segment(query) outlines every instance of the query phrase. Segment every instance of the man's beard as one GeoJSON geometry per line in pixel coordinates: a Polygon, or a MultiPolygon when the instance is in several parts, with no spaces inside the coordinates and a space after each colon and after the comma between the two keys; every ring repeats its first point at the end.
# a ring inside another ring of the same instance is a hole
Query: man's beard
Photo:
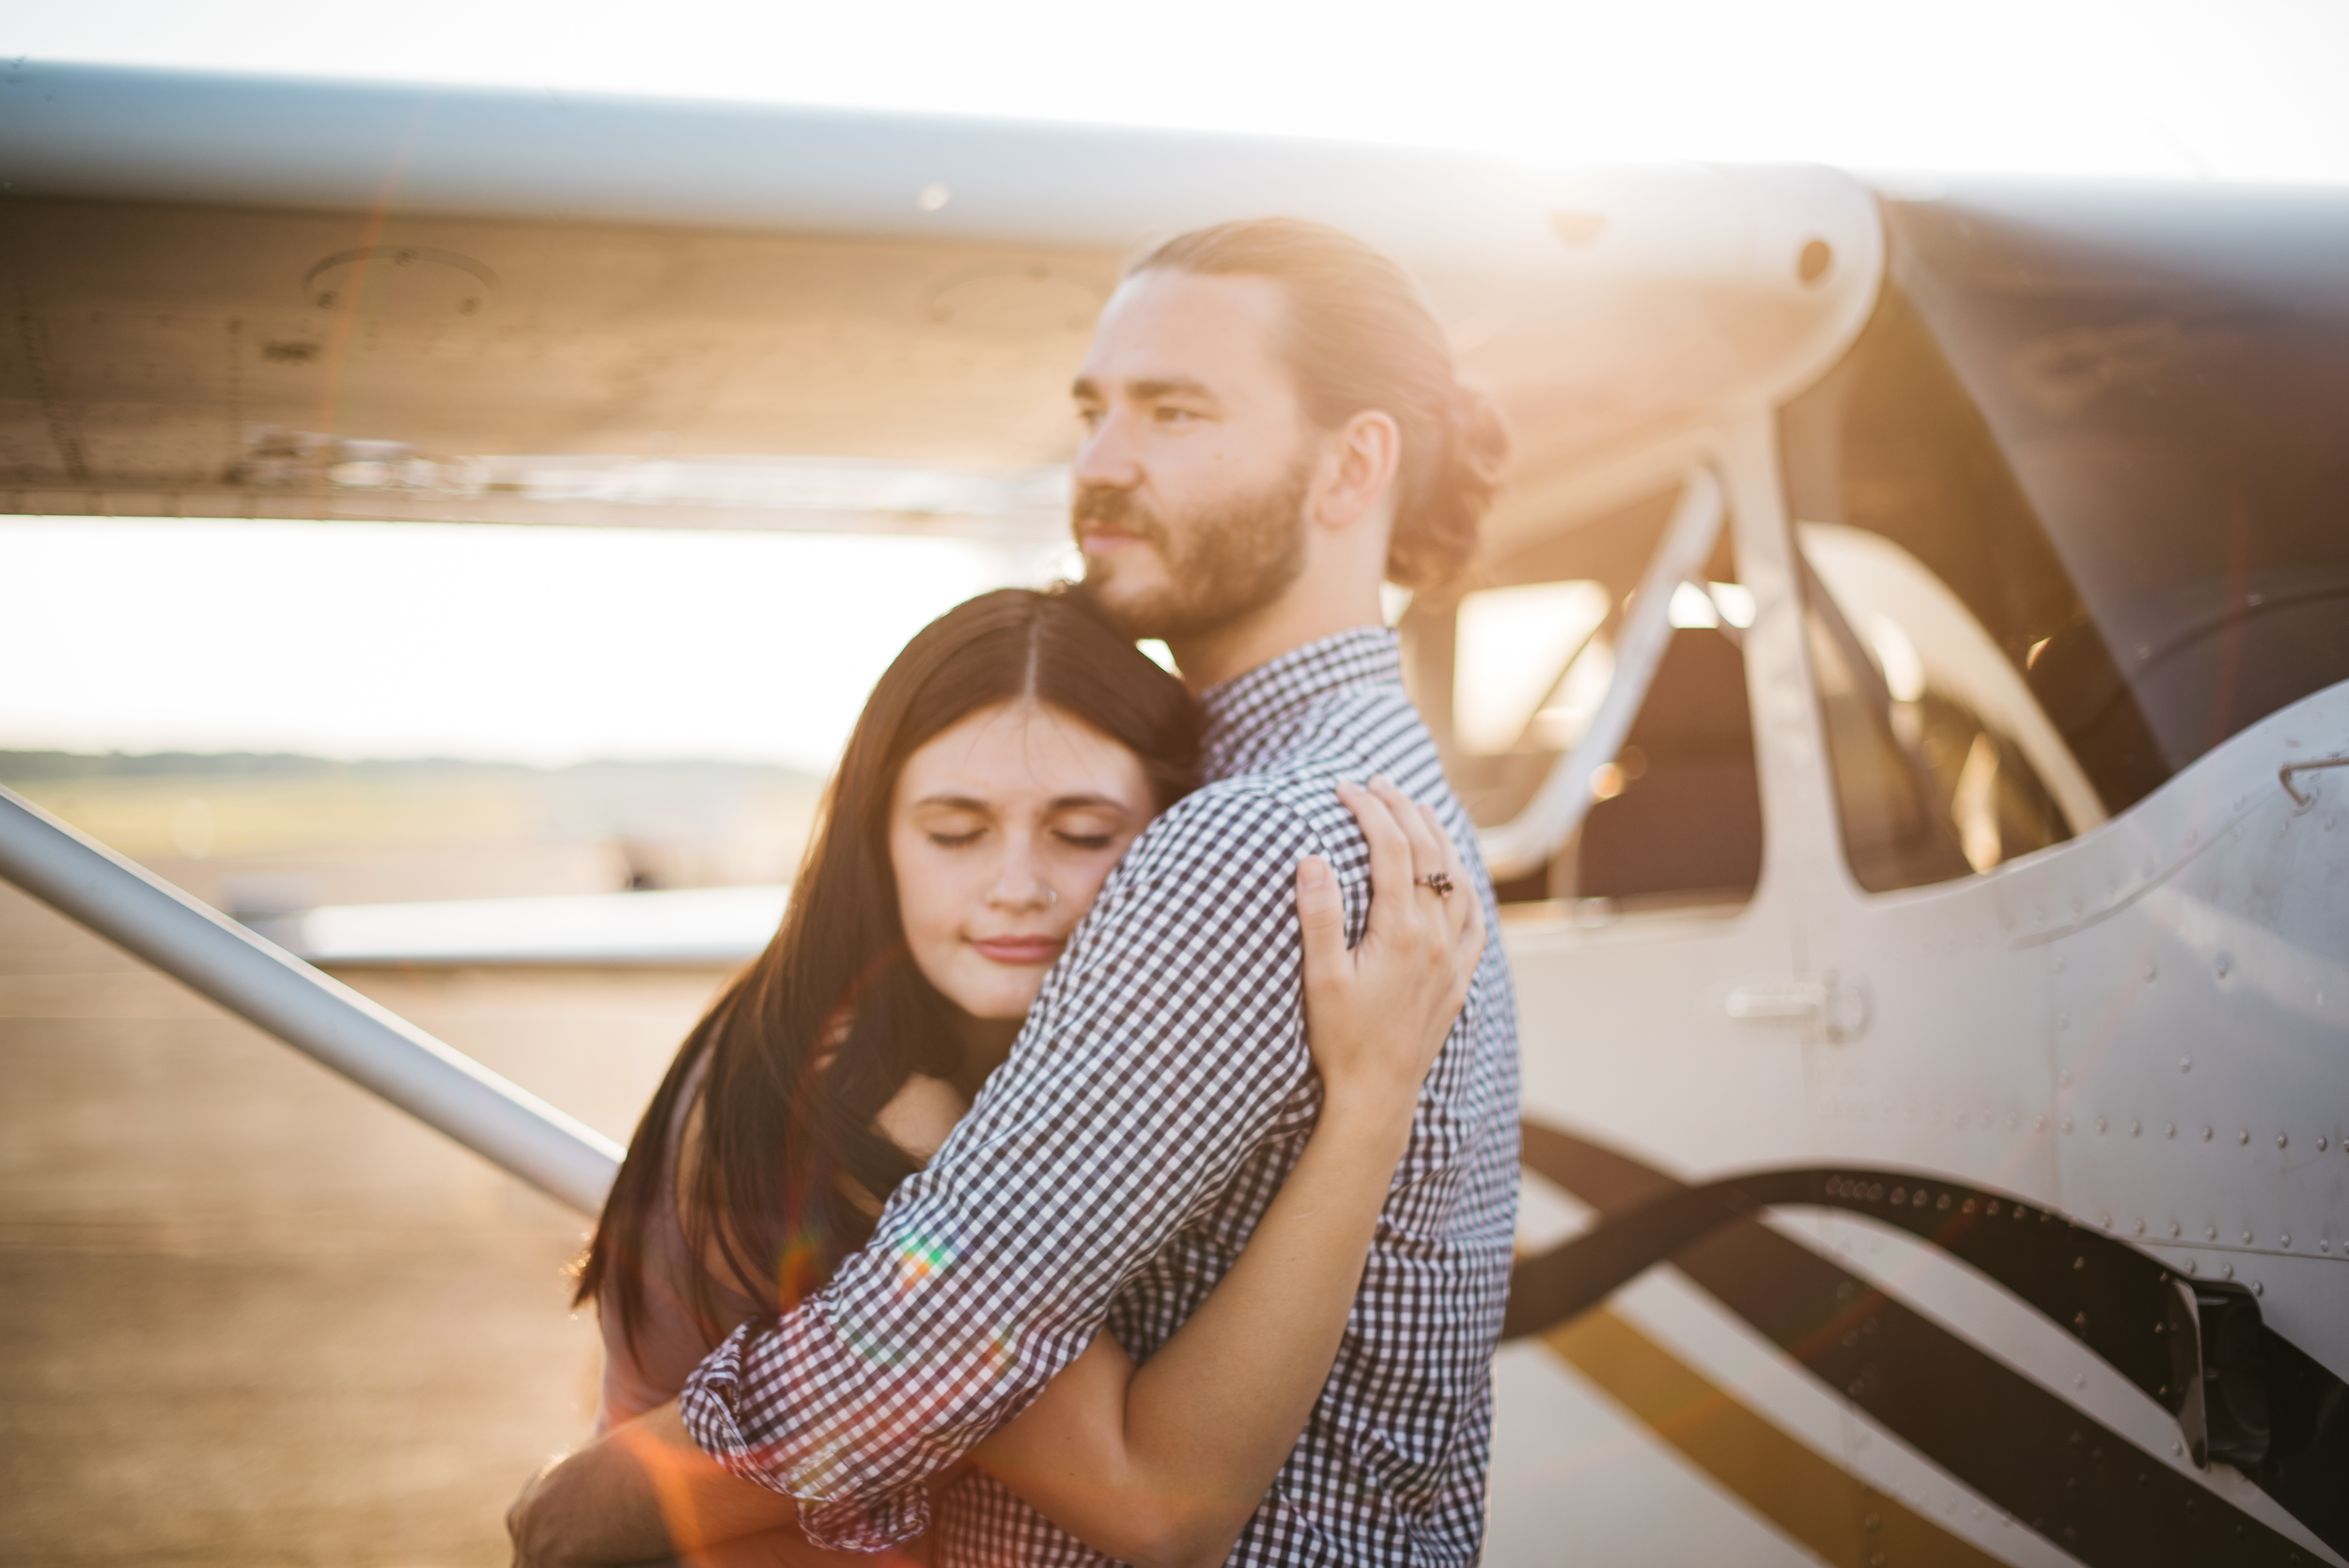
{"type": "MultiPolygon", "coordinates": [[[[1081,545],[1086,525],[1094,522],[1154,548],[1167,570],[1165,586],[1135,598],[1100,595],[1103,605],[1132,636],[1177,641],[1218,631],[1267,607],[1289,588],[1303,571],[1305,536],[1302,513],[1311,480],[1311,465],[1301,458],[1283,477],[1254,492],[1201,508],[1173,527],[1127,490],[1097,485],[1081,489],[1072,505],[1072,522],[1081,545]]],[[[1084,583],[1097,591],[1111,588],[1116,580],[1116,557],[1087,554],[1084,583]]]]}

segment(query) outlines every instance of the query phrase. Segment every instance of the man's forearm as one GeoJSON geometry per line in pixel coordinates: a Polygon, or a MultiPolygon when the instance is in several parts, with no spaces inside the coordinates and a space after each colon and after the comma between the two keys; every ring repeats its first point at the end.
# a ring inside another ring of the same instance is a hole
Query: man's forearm
{"type": "Polygon", "coordinates": [[[784,1529],[797,1534],[794,1501],[729,1474],[692,1445],[672,1403],[617,1428],[554,1464],[531,1483],[506,1517],[518,1568],[609,1568],[684,1558],[712,1545],[784,1529]]]}

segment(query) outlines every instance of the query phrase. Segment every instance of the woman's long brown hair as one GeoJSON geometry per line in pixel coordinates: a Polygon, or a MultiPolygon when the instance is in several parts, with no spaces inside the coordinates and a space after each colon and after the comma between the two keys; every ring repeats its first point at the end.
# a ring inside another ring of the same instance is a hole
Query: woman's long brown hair
{"type": "Polygon", "coordinates": [[[913,1165],[874,1125],[876,1115],[913,1073],[951,1076],[960,1060],[951,1005],[927,983],[906,951],[886,838],[897,775],[912,752],[973,711],[1006,702],[1031,699],[1068,712],[1127,747],[1141,758],[1161,811],[1195,784],[1203,721],[1194,700],[1078,591],[999,590],[964,602],[917,633],[876,684],[832,780],[779,930],[760,957],[728,986],[687,1037],[644,1115],[604,1208],[578,1281],[577,1304],[613,1284],[625,1340],[632,1345],[645,1315],[645,1234],[678,1171],[671,1138],[689,1084],[705,1058],[698,1157],[674,1188],[688,1250],[682,1296],[708,1330],[721,1322],[709,1268],[692,1261],[720,1259],[731,1286],[772,1312],[791,1310],[870,1234],[871,1220],[846,1198],[847,1183],[884,1199],[913,1165]]]}

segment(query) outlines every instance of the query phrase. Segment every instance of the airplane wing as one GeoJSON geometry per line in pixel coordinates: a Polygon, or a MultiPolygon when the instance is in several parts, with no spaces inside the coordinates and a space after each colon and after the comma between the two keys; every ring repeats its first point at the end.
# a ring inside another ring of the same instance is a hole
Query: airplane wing
{"type": "Polygon", "coordinates": [[[0,229],[11,313],[0,371],[0,512],[953,531],[1018,540],[1058,536],[1071,441],[1065,385],[1124,258],[1151,239],[1220,219],[1281,212],[1337,223],[1408,261],[1425,280],[1472,376],[1502,401],[1527,474],[1814,375],[1858,330],[1874,298],[1882,245],[1873,198],[1848,176],[1815,168],[1538,167],[1449,152],[1151,131],[427,86],[196,74],[20,62],[0,78],[0,229]]]}

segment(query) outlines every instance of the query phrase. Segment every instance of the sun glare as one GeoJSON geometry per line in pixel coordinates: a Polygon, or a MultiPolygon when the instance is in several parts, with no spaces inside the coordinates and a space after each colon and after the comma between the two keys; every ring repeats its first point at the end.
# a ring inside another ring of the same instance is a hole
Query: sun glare
{"type": "Polygon", "coordinates": [[[465,525],[0,519],[0,580],[42,587],[12,598],[0,640],[0,749],[291,752],[333,757],[457,756],[556,765],[595,757],[683,757],[828,767],[875,677],[915,629],[954,603],[1019,575],[1008,557],[963,541],[895,537],[465,525]]]}
{"type": "Polygon", "coordinates": [[[746,7],[728,0],[677,0],[649,27],[643,8],[609,0],[410,1],[392,28],[371,12],[257,0],[190,8],[164,0],[88,0],[71,7],[9,0],[0,7],[0,49],[37,58],[1126,123],[1452,146],[1539,159],[1815,161],[1865,168],[2349,183],[2349,98],[2337,85],[2349,56],[2349,8],[2322,0],[1984,0],[1966,8],[1819,0],[1754,7],[1718,0],[1540,5],[1503,0],[1355,9],[1313,3],[1207,0],[1174,10],[1025,0],[981,8],[923,0],[885,7],[746,7]]]}

